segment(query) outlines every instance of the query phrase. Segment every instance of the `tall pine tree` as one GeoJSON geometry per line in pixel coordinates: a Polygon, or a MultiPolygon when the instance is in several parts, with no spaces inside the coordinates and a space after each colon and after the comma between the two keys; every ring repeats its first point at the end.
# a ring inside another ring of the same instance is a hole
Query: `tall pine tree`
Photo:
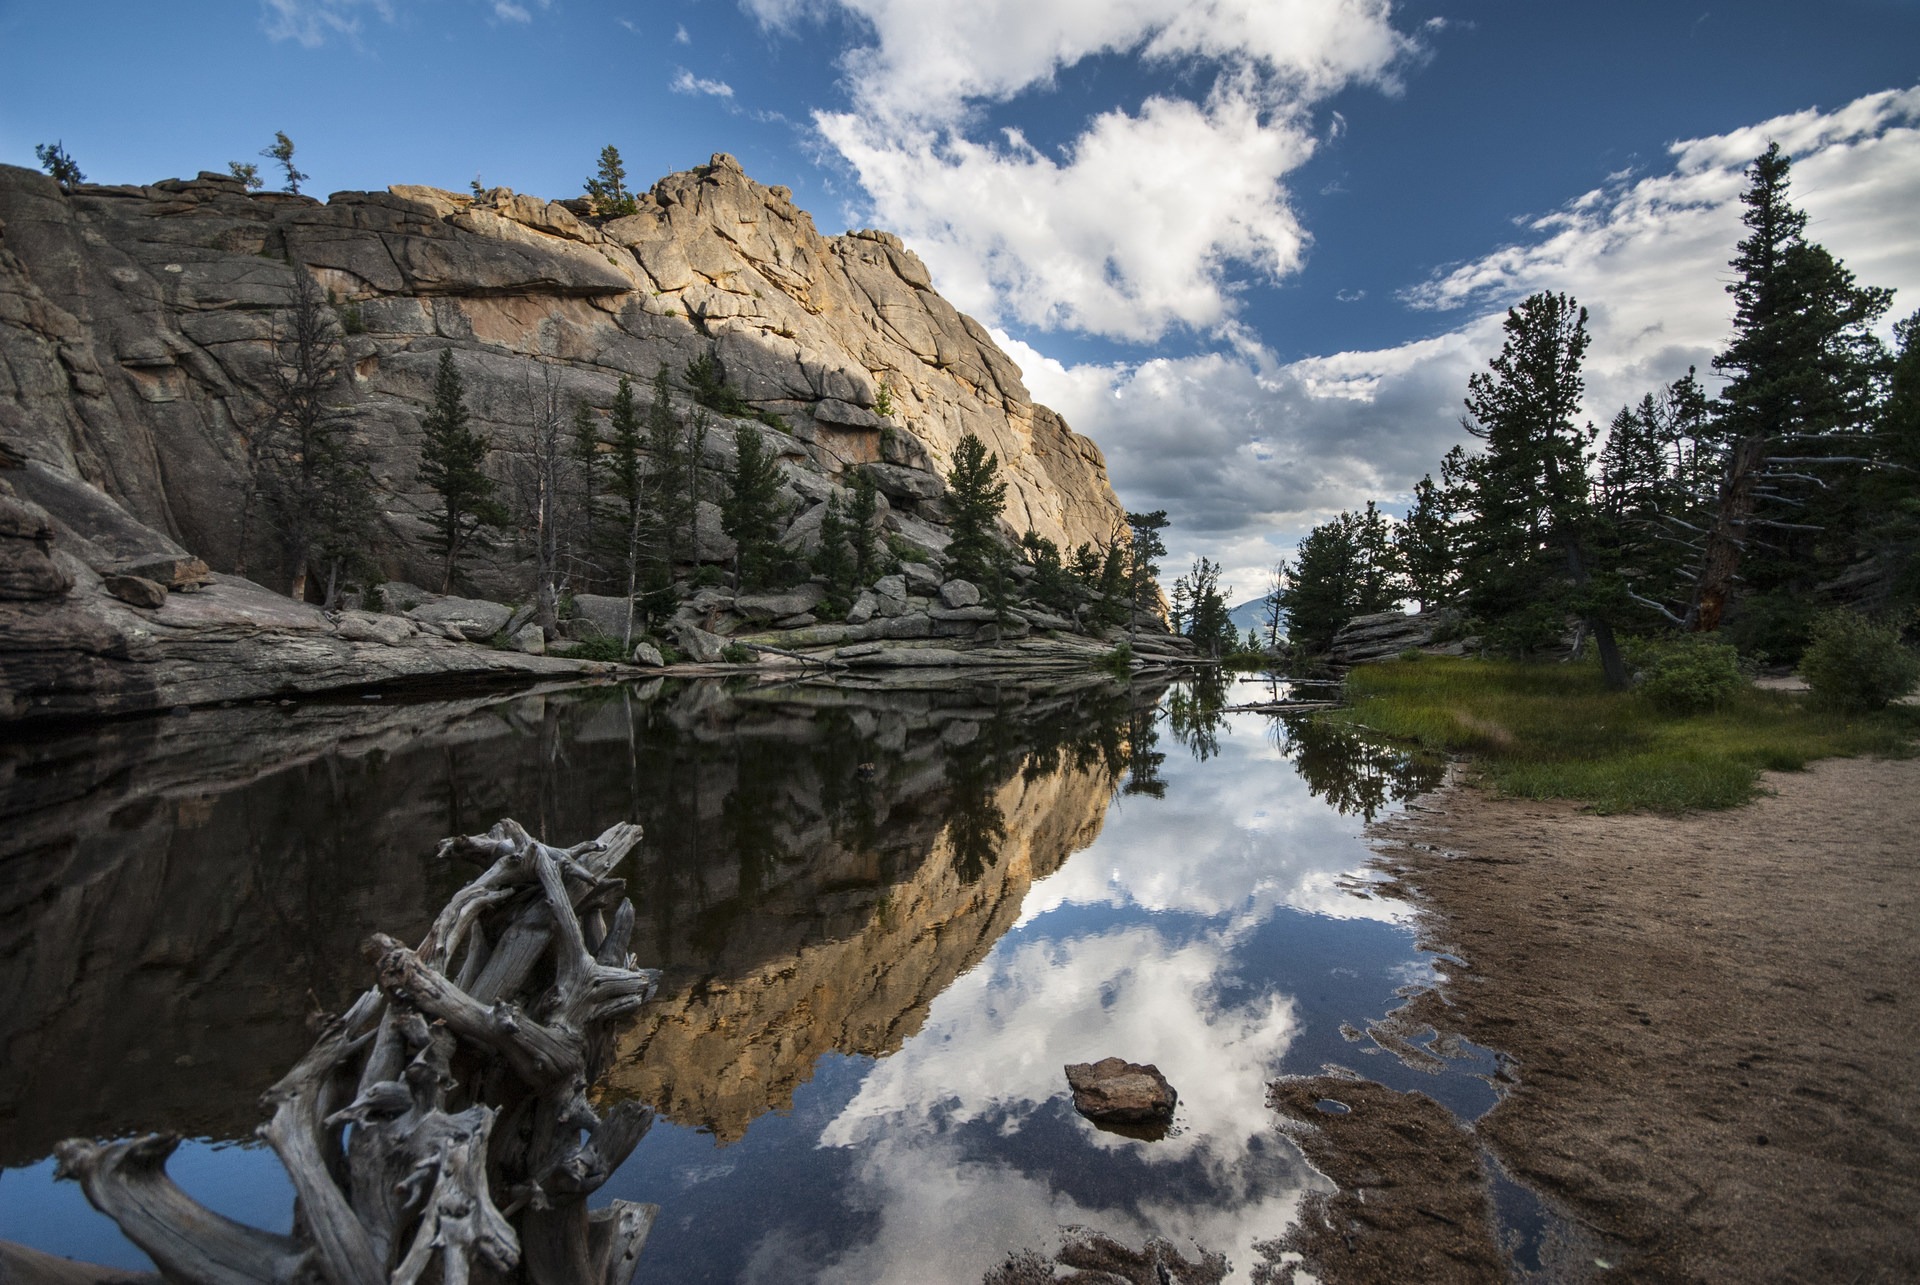
{"type": "Polygon", "coordinates": [[[420,480],[439,496],[439,509],[433,517],[437,544],[443,556],[442,592],[450,592],[458,559],[471,543],[484,539],[484,529],[501,527],[508,519],[505,509],[494,497],[495,483],[482,468],[490,448],[489,441],[469,428],[470,414],[465,404],[463,382],[449,349],[442,349],[430,406],[422,421],[423,436],[419,473],[420,480]]]}

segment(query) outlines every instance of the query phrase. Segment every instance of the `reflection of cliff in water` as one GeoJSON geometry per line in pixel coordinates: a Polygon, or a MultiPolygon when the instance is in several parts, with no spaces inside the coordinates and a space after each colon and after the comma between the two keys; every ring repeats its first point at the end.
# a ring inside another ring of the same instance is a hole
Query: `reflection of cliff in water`
{"type": "MultiPolygon", "coordinates": [[[[436,866],[434,843],[513,814],[537,832],[568,842],[631,816],[649,836],[628,876],[641,917],[634,948],[644,962],[668,968],[668,1006],[801,968],[823,944],[869,942],[884,982],[864,981],[845,945],[833,976],[868,988],[858,1004],[808,992],[827,1034],[817,1050],[878,1051],[918,1021],[925,1002],[1011,923],[1027,880],[1088,840],[1127,756],[1128,695],[1093,678],[1037,691],[1015,687],[916,692],[646,685],[405,706],[249,707],[92,728],[85,735],[0,747],[0,1165],[36,1160],[60,1137],[162,1129],[222,1138],[251,1132],[258,1094],[308,1047],[307,1012],[339,1006],[367,983],[357,947],[372,929],[414,936],[470,871],[436,866]]],[[[740,1074],[805,1076],[805,1063],[772,1057],[740,1074]]]]}
{"type": "Polygon", "coordinates": [[[623,1041],[625,1056],[610,1077],[611,1089],[653,1103],[670,1121],[707,1128],[724,1141],[738,1138],[758,1114],[787,1104],[824,1052],[885,1054],[918,1029],[933,998],[983,956],[1017,917],[1026,888],[1096,837],[1112,794],[1133,760],[1128,715],[1154,698],[1088,680],[1075,689],[977,691],[969,705],[950,693],[871,709],[836,691],[835,706],[805,720],[814,735],[769,746],[788,758],[787,770],[761,778],[783,796],[771,802],[745,781],[734,795],[738,876],[703,860],[679,861],[682,843],[650,844],[632,884],[656,917],[636,933],[636,951],[668,969],[667,983],[623,1041]],[[777,835],[754,820],[763,814],[784,818],[777,835]]]}

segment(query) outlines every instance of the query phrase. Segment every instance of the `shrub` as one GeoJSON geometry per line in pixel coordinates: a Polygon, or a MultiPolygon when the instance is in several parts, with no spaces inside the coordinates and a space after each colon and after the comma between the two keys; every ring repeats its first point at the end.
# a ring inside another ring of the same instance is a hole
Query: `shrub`
{"type": "Polygon", "coordinates": [[[694,575],[693,583],[696,588],[717,587],[726,584],[726,574],[720,566],[713,564],[703,564],[694,575]]]}
{"type": "Polygon", "coordinates": [[[754,663],[757,658],[756,653],[748,647],[735,643],[729,643],[722,649],[722,658],[726,663],[735,664],[747,664],[754,663]]]}
{"type": "Polygon", "coordinates": [[[386,607],[384,589],[378,584],[368,584],[361,589],[361,606],[363,610],[376,613],[384,612],[386,607]]]}
{"type": "Polygon", "coordinates": [[[1693,714],[1724,707],[1748,685],[1748,678],[1742,671],[1737,650],[1727,643],[1697,635],[1686,635],[1652,647],[1643,668],[1640,690],[1652,703],[1672,713],[1693,714]]]}
{"type": "Polygon", "coordinates": [[[1881,709],[1911,690],[1920,678],[1920,658],[1902,644],[1897,629],[1853,612],[1841,610],[1824,614],[1814,622],[1810,642],[1799,667],[1817,704],[1840,710],[1859,711],[1881,709]]]}
{"type": "Polygon", "coordinates": [[[570,659],[623,663],[630,660],[629,650],[624,646],[621,639],[616,637],[598,636],[575,643],[565,654],[570,659]]]}

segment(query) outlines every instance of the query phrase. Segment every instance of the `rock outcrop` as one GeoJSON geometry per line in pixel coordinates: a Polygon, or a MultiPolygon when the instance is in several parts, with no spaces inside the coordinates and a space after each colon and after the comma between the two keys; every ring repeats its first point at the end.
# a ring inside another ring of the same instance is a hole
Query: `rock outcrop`
{"type": "MultiPolygon", "coordinates": [[[[974,432],[998,455],[1009,487],[1005,522],[1014,533],[1030,528],[1064,546],[1110,539],[1123,520],[1098,449],[1029,397],[1016,368],[983,328],[940,298],[919,258],[886,232],[822,237],[785,188],[755,184],[729,156],[716,155],[708,165],[660,180],[632,216],[597,225],[562,205],[498,189],[476,196],[411,186],[314,198],[248,191],[228,175],[61,192],[45,175],[0,165],[0,468],[35,462],[54,475],[88,482],[140,523],[219,571],[243,566],[274,584],[276,550],[257,528],[241,548],[249,440],[266,421],[295,272],[311,273],[330,296],[350,372],[343,405],[379,493],[378,533],[370,551],[385,579],[439,584],[427,519],[432,497],[419,476],[420,421],[440,352],[451,349],[503,478],[527,433],[529,388],[551,374],[563,399],[605,412],[623,375],[645,391],[660,366],[679,376],[697,358],[714,357],[754,412],[787,428],[771,436],[785,463],[798,546],[846,466],[872,464],[893,533],[930,549],[941,546],[942,472],[962,435],[974,432]]],[[[528,596],[524,551],[507,540],[470,570],[469,590],[514,602],[528,596]]],[[[732,459],[736,420],[717,419],[701,461],[714,478],[732,459]]],[[[728,557],[714,514],[703,514],[700,557],[728,557]]]]}
{"type": "Polygon", "coordinates": [[[1475,641],[1462,636],[1463,620],[1457,611],[1440,609],[1411,614],[1391,611],[1353,617],[1335,634],[1325,660],[1338,669],[1373,661],[1389,659],[1409,650],[1446,655],[1465,655],[1475,641]]]}

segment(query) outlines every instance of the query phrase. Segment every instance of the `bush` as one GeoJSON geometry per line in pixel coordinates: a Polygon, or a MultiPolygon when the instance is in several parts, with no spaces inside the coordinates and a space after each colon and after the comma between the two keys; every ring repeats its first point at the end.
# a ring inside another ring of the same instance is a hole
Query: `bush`
{"type": "Polygon", "coordinates": [[[726,663],[735,664],[751,664],[757,660],[757,654],[751,648],[735,643],[729,643],[722,649],[722,658],[726,663]]]}
{"type": "Polygon", "coordinates": [[[713,564],[702,564],[694,576],[693,583],[696,588],[718,587],[726,583],[726,573],[720,566],[713,564]]]}
{"type": "Polygon", "coordinates": [[[1640,685],[1640,692],[1659,707],[1675,714],[1697,714],[1727,706],[1748,684],[1748,678],[1742,670],[1737,649],[1726,643],[1699,635],[1686,635],[1653,647],[1647,656],[1640,685]]]}
{"type": "Polygon", "coordinates": [[[617,637],[599,636],[575,643],[565,654],[568,659],[623,663],[630,660],[630,652],[617,637]]]}
{"type": "Polygon", "coordinates": [[[1816,620],[1799,668],[1817,704],[1840,710],[1861,711],[1881,709],[1913,689],[1920,676],[1920,658],[1902,644],[1897,629],[1853,612],[1843,610],[1826,613],[1816,620]]]}

